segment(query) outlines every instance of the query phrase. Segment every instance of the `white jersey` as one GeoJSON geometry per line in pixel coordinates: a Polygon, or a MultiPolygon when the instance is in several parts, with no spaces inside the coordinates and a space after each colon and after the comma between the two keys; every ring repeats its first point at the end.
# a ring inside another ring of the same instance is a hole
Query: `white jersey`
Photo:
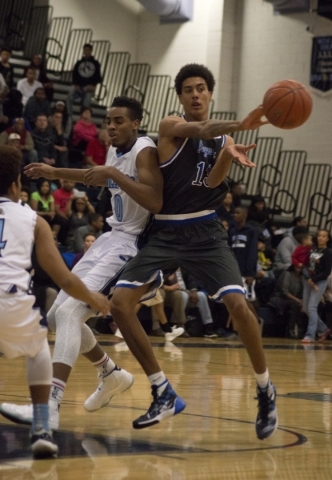
{"type": "MultiPolygon", "coordinates": [[[[106,220],[111,227],[117,231],[137,236],[143,232],[150,218],[150,213],[145,209],[139,205],[110,178],[107,183],[112,196],[111,202],[112,204],[113,215],[106,220]]],[[[110,147],[107,156],[106,165],[115,167],[134,181],[138,182],[138,174],[136,166],[136,162],[137,156],[141,150],[147,147],[156,148],[154,142],[148,137],[139,137],[130,151],[118,156],[114,147],[110,147]]]]}
{"type": "Polygon", "coordinates": [[[34,233],[37,217],[36,212],[31,209],[23,208],[21,204],[13,202],[7,198],[0,197],[0,290],[9,293],[14,293],[18,290],[29,291],[31,277],[28,270],[31,266],[31,254],[34,241],[34,233]]]}

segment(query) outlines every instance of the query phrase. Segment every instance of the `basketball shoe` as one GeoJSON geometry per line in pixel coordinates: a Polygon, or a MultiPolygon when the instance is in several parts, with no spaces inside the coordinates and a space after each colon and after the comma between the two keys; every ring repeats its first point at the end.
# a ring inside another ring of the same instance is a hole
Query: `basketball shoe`
{"type": "Polygon", "coordinates": [[[278,420],[276,408],[276,388],[270,381],[267,388],[263,389],[257,386],[257,395],[256,399],[258,399],[258,414],[256,420],[256,433],[258,438],[262,440],[268,438],[273,435],[278,426],[278,420]]]}
{"type": "MultiPolygon", "coordinates": [[[[2,403],[0,406],[0,413],[6,418],[15,423],[31,425],[33,420],[33,404],[25,405],[18,405],[10,403],[2,403]]],[[[49,428],[54,431],[58,430],[59,426],[59,403],[49,400],[49,428]]]]}
{"type": "Polygon", "coordinates": [[[134,420],[133,424],[133,428],[138,429],[142,429],[156,424],[174,415],[181,413],[185,409],[186,405],[183,399],[176,394],[168,382],[166,387],[162,393],[158,396],[158,386],[154,385],[152,387],[152,392],[153,400],[147,413],[134,420]]]}
{"type": "Polygon", "coordinates": [[[33,453],[34,458],[48,458],[56,456],[58,452],[58,446],[53,442],[52,435],[52,431],[48,431],[41,429],[30,433],[30,437],[31,449],[33,453]]]}
{"type": "Polygon", "coordinates": [[[171,332],[165,332],[165,342],[171,342],[177,337],[183,334],[185,330],[183,329],[185,328],[173,326],[171,332]]]}
{"type": "Polygon", "coordinates": [[[101,382],[95,392],[88,397],[84,404],[85,409],[91,412],[99,409],[103,407],[107,406],[111,399],[115,394],[123,392],[130,388],[134,382],[134,378],[132,374],[131,374],[125,370],[121,369],[116,366],[114,370],[111,373],[104,377],[100,376],[101,382]]]}

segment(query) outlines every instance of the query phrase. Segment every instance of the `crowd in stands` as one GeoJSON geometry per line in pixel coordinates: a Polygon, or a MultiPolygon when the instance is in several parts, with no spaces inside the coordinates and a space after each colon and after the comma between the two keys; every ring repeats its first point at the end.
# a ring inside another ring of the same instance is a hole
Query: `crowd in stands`
{"type": "MultiPolygon", "coordinates": [[[[24,165],[34,162],[43,162],[57,168],[65,167],[86,168],[104,164],[110,143],[107,129],[103,126],[99,129],[93,121],[91,103],[97,85],[102,79],[100,63],[92,56],[92,45],[86,44],[83,48],[83,57],[74,65],[72,86],[65,102],[54,98],[53,82],[48,77],[41,55],[35,54],[16,85],[10,60],[12,52],[9,47],[2,47],[0,54],[0,145],[11,145],[21,150],[23,155],[22,176],[22,202],[27,204],[49,223],[58,246],[67,257],[69,268],[77,263],[94,241],[109,228],[105,220],[112,214],[109,189],[99,189],[93,199],[89,192],[69,181],[53,182],[43,179],[33,182],[23,174],[24,165]],[[73,122],[73,102],[81,102],[81,113],[78,122],[73,122]]],[[[292,227],[281,230],[274,223],[264,198],[259,195],[253,197],[249,205],[240,183],[232,182],[229,191],[217,211],[218,217],[228,233],[229,246],[237,259],[247,294],[247,302],[262,328],[264,320],[262,312],[268,310],[280,324],[283,335],[289,338],[299,338],[304,343],[312,343],[317,339],[323,341],[330,337],[332,323],[332,254],[330,233],[324,229],[310,233],[305,217],[301,216],[294,218],[292,227]]],[[[184,271],[179,271],[167,278],[158,295],[158,301],[146,306],[150,310],[152,321],[151,335],[170,336],[176,324],[184,337],[200,335],[210,338],[221,336],[227,339],[236,338],[236,326],[226,314],[226,309],[209,299],[200,282],[184,271]]],[[[42,309],[48,310],[58,289],[35,264],[35,293],[42,309]]]]}

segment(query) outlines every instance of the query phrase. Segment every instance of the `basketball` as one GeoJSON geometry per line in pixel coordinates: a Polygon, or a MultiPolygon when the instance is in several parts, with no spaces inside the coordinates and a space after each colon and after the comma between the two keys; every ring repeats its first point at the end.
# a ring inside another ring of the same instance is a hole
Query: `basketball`
{"type": "Polygon", "coordinates": [[[310,115],[312,110],[312,100],[311,95],[307,88],[302,84],[293,80],[284,80],[276,83],[269,88],[264,95],[263,106],[264,114],[271,124],[279,128],[286,129],[292,129],[300,126],[306,122],[310,115]]]}

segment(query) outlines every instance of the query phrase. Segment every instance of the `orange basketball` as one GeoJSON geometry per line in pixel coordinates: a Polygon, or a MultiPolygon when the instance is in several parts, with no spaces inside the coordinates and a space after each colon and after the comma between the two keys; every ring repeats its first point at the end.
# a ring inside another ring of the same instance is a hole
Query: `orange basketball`
{"type": "Polygon", "coordinates": [[[266,117],[272,125],[284,129],[290,129],[298,127],[307,121],[312,111],[312,100],[311,95],[307,88],[302,84],[293,80],[283,80],[272,85],[265,93],[263,101],[263,109],[266,117]]]}

